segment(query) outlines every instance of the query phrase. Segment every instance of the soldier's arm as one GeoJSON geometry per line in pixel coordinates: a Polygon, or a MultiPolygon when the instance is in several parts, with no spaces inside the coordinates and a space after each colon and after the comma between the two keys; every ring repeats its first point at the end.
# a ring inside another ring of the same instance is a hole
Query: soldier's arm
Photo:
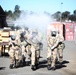
{"type": "Polygon", "coordinates": [[[59,43],[59,39],[57,39],[55,44],[51,47],[52,50],[57,47],[59,43]]]}
{"type": "Polygon", "coordinates": [[[12,42],[10,38],[8,45],[10,46],[8,47],[12,47],[12,42]]]}
{"type": "Polygon", "coordinates": [[[31,43],[30,39],[27,38],[26,40],[27,44],[32,44],[32,41],[31,43]]]}

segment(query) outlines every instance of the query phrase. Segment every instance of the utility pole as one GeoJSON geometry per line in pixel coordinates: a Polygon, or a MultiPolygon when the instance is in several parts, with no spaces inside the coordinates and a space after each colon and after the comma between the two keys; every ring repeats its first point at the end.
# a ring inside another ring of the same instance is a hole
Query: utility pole
{"type": "Polygon", "coordinates": [[[63,2],[61,2],[61,6],[59,7],[61,7],[60,12],[61,10],[60,18],[60,22],[62,22],[62,8],[63,2]]]}

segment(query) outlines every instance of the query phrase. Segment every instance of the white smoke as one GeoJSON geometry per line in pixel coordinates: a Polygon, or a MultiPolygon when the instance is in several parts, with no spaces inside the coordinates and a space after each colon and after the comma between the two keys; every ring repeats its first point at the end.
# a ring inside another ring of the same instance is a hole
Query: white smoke
{"type": "Polygon", "coordinates": [[[53,20],[51,16],[47,13],[34,13],[26,12],[22,12],[19,18],[14,22],[16,26],[18,25],[19,26],[23,28],[23,27],[27,27],[31,30],[36,29],[38,29],[39,33],[40,31],[43,37],[43,40],[42,41],[44,45],[43,48],[43,50],[46,50],[47,48],[47,43],[46,39],[47,27],[50,23],[51,25],[51,23],[53,20]]]}
{"type": "Polygon", "coordinates": [[[26,12],[22,12],[19,18],[14,22],[15,26],[17,26],[17,25],[21,27],[25,27],[25,26],[29,28],[30,30],[37,29],[39,30],[37,31],[40,31],[44,34],[46,31],[47,25],[49,25],[53,20],[50,15],[49,15],[45,13],[34,13],[26,12]]]}

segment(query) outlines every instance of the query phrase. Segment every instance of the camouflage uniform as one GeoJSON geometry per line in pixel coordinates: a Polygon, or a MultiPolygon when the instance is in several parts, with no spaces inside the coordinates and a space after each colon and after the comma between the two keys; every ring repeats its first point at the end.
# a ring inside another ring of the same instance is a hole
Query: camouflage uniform
{"type": "Polygon", "coordinates": [[[48,64],[47,69],[50,70],[50,69],[55,70],[55,65],[57,54],[57,47],[59,42],[59,38],[57,36],[58,33],[55,31],[51,31],[51,35],[50,33],[47,38],[48,43],[48,47],[47,60],[48,64]]]}
{"type": "Polygon", "coordinates": [[[24,31],[20,34],[20,39],[22,52],[22,61],[23,65],[26,65],[25,58],[26,60],[26,54],[28,54],[30,58],[31,53],[30,50],[30,45],[28,41],[27,41],[29,37],[29,32],[26,30],[24,31]]]}
{"type": "Polygon", "coordinates": [[[30,60],[31,58],[31,45],[29,41],[28,41],[30,37],[30,31],[27,29],[25,30],[26,34],[24,36],[27,43],[26,49],[25,47],[27,53],[29,57],[30,60]]]}
{"type": "Polygon", "coordinates": [[[41,40],[41,36],[38,34],[37,30],[34,30],[32,33],[32,35],[30,39],[31,43],[30,41],[31,45],[31,68],[32,70],[36,70],[38,67],[40,54],[40,49],[39,44],[41,40]]]}
{"type": "Polygon", "coordinates": [[[10,67],[11,69],[15,67],[19,67],[21,58],[21,53],[22,55],[20,46],[18,40],[18,38],[17,40],[15,36],[11,36],[11,38],[9,43],[10,51],[9,49],[10,62],[10,67]]]}
{"type": "Polygon", "coordinates": [[[21,43],[22,55],[22,62],[24,66],[26,63],[25,61],[27,52],[25,48],[26,48],[27,44],[25,37],[24,38],[25,33],[23,32],[19,35],[21,35],[20,38],[21,43]]]}

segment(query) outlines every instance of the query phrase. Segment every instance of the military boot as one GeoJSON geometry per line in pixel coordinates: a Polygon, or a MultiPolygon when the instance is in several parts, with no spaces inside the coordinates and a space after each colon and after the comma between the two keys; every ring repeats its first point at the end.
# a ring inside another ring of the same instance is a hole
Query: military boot
{"type": "Polygon", "coordinates": [[[61,55],[59,58],[59,64],[62,65],[63,61],[63,57],[61,55]]]}
{"type": "Polygon", "coordinates": [[[31,68],[34,72],[36,70],[36,66],[34,65],[32,65],[31,68]]]}
{"type": "Polygon", "coordinates": [[[56,68],[55,67],[51,67],[51,69],[53,72],[56,68]]]}
{"type": "Polygon", "coordinates": [[[47,58],[47,64],[48,62],[47,69],[50,70],[51,70],[51,58],[47,58]]]}
{"type": "Polygon", "coordinates": [[[36,65],[35,63],[36,69],[38,69],[39,65],[39,58],[36,58],[36,65]]]}
{"type": "Polygon", "coordinates": [[[58,62],[58,57],[57,56],[55,62],[56,64],[60,62],[58,62]]]}
{"type": "Polygon", "coordinates": [[[13,68],[14,64],[10,64],[9,68],[11,69],[15,68],[14,67],[13,68]]]}
{"type": "Polygon", "coordinates": [[[25,59],[26,59],[23,54],[22,59],[23,66],[27,65],[26,64],[25,59]]]}
{"type": "Polygon", "coordinates": [[[48,70],[51,70],[51,64],[48,64],[47,67],[48,70]]]}
{"type": "Polygon", "coordinates": [[[19,60],[17,58],[16,61],[15,68],[17,68],[21,65],[19,65],[19,60]]]}

